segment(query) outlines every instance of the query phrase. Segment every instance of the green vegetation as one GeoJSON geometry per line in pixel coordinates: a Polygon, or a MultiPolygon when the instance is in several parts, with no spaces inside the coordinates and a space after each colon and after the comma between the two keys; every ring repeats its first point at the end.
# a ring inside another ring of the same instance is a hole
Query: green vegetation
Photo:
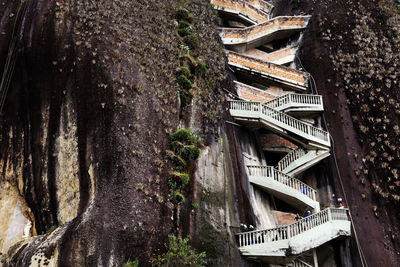
{"type": "Polygon", "coordinates": [[[173,191],[173,196],[172,194],[171,202],[177,204],[185,202],[185,198],[181,192],[177,190],[173,191]]]}
{"type": "Polygon", "coordinates": [[[178,83],[184,91],[185,90],[190,90],[192,88],[193,84],[194,83],[183,74],[180,74],[177,79],[178,83]]]}
{"type": "Polygon", "coordinates": [[[180,20],[178,23],[178,34],[182,37],[188,36],[189,35],[193,33],[193,29],[192,24],[185,20],[180,20]]]}
{"type": "Polygon", "coordinates": [[[202,144],[198,139],[191,131],[187,129],[181,128],[175,132],[170,135],[170,147],[172,151],[175,156],[179,157],[185,161],[196,160],[200,155],[200,148],[202,144]]]}
{"type": "Polygon", "coordinates": [[[204,72],[202,73],[208,74],[209,72],[208,68],[207,67],[202,61],[201,59],[197,59],[198,68],[204,72]]]}
{"type": "Polygon", "coordinates": [[[198,208],[199,207],[199,203],[195,202],[194,202],[190,205],[192,205],[192,208],[198,208]]]}
{"type": "MultiPolygon", "coordinates": [[[[184,1],[177,1],[180,7],[176,8],[175,13],[177,31],[180,38],[179,47],[179,53],[176,58],[180,61],[180,67],[178,68],[176,73],[177,77],[177,82],[180,88],[179,94],[180,96],[181,110],[190,104],[194,93],[201,90],[195,84],[204,78],[204,74],[210,73],[207,67],[198,57],[192,55],[197,54],[200,47],[201,40],[199,35],[194,32],[193,21],[193,16],[185,7],[187,3],[184,1]]],[[[186,114],[180,113],[180,118],[184,118],[186,114]]]]}
{"type": "Polygon", "coordinates": [[[178,141],[189,144],[199,146],[203,145],[201,143],[195,135],[189,130],[184,128],[181,128],[179,129],[170,135],[170,137],[169,137],[171,142],[178,141]]]}
{"type": "Polygon", "coordinates": [[[191,73],[189,68],[187,67],[189,66],[184,65],[186,66],[180,66],[177,70],[178,75],[183,75],[187,77],[190,77],[191,73]]]}
{"type": "Polygon", "coordinates": [[[152,266],[168,267],[179,266],[193,266],[200,267],[205,266],[205,261],[206,253],[202,252],[198,254],[188,243],[189,241],[189,237],[182,239],[181,237],[177,237],[173,235],[169,235],[169,244],[165,244],[166,249],[167,247],[167,252],[157,256],[153,256],[150,260],[152,266]]]}
{"type": "Polygon", "coordinates": [[[193,33],[192,34],[185,36],[184,39],[185,44],[191,49],[194,49],[198,48],[200,43],[200,39],[198,35],[193,33]]]}
{"type": "Polygon", "coordinates": [[[180,156],[175,154],[173,151],[169,150],[166,151],[167,156],[171,161],[174,165],[176,170],[180,171],[184,169],[185,168],[187,164],[185,160],[181,157],[180,156]]]}
{"type": "Polygon", "coordinates": [[[135,261],[128,260],[124,265],[124,267],[138,267],[139,265],[139,260],[133,260],[135,261]]]}
{"type": "Polygon", "coordinates": [[[190,182],[190,175],[182,170],[189,169],[188,163],[197,159],[200,155],[200,148],[202,144],[194,134],[188,129],[181,128],[171,134],[169,138],[170,142],[170,149],[172,150],[167,150],[167,155],[171,161],[174,165],[175,171],[172,173],[168,182],[170,191],[170,201],[175,204],[181,204],[185,199],[182,192],[190,182]]]}
{"type": "Polygon", "coordinates": [[[172,177],[175,181],[183,186],[189,185],[188,184],[190,180],[189,174],[185,173],[177,172],[173,172],[172,177]]]}

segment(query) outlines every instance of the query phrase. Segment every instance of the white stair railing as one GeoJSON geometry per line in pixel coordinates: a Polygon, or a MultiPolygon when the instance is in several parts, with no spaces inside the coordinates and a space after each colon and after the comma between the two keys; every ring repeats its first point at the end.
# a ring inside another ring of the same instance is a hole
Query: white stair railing
{"type": "Polygon", "coordinates": [[[256,7],[269,14],[270,14],[272,10],[274,7],[273,5],[263,0],[247,0],[245,1],[256,7]]]}
{"type": "Polygon", "coordinates": [[[292,163],[303,156],[307,154],[308,153],[304,150],[300,148],[297,148],[286,154],[278,163],[278,169],[279,171],[283,171],[286,168],[292,163]]]}
{"type": "Polygon", "coordinates": [[[311,16],[279,16],[262,23],[255,25],[243,28],[220,28],[220,36],[224,42],[228,41],[227,44],[232,43],[242,43],[251,41],[260,37],[265,36],[273,32],[283,29],[302,29],[306,27],[309,20],[311,16]]]}
{"type": "Polygon", "coordinates": [[[299,180],[280,171],[271,166],[266,166],[248,165],[249,176],[255,176],[268,178],[272,179],[289,187],[303,194],[312,200],[316,201],[316,190],[299,180]]]}
{"type": "Polygon", "coordinates": [[[229,51],[228,54],[228,63],[231,65],[237,66],[242,68],[246,68],[257,71],[267,74],[272,77],[286,81],[306,88],[309,78],[309,74],[305,72],[300,71],[276,64],[252,57],[241,54],[235,52],[229,51]]]}
{"type": "Polygon", "coordinates": [[[264,90],[259,89],[255,87],[250,86],[246,84],[235,81],[235,87],[240,97],[243,98],[247,100],[251,100],[258,99],[257,101],[264,102],[268,102],[276,97],[277,96],[264,90]]]}
{"type": "Polygon", "coordinates": [[[312,229],[329,222],[336,221],[349,221],[348,216],[348,209],[343,209],[329,208],[322,211],[309,216],[289,225],[281,226],[276,228],[246,232],[237,234],[238,245],[239,247],[256,245],[290,239],[296,236],[303,234],[312,229]]]}
{"type": "Polygon", "coordinates": [[[219,9],[236,12],[253,21],[256,23],[261,23],[265,22],[269,20],[269,15],[263,11],[252,5],[248,1],[240,0],[211,0],[210,2],[214,5],[219,9]]]}
{"type": "Polygon", "coordinates": [[[258,102],[254,102],[235,100],[231,100],[233,101],[229,101],[232,116],[239,115],[245,117],[250,117],[252,118],[257,117],[265,120],[271,123],[277,124],[281,127],[288,131],[290,131],[299,135],[306,139],[318,142],[326,146],[330,146],[330,141],[328,132],[321,129],[315,127],[309,124],[290,116],[282,112],[277,111],[265,105],[258,102]]]}
{"type": "MultiPolygon", "coordinates": [[[[283,49],[282,49],[272,52],[268,54],[268,61],[274,62],[279,61],[285,58],[290,57],[294,57],[296,53],[297,49],[293,47],[288,47],[283,49]]],[[[293,59],[287,62],[286,63],[293,61],[293,59]]]]}
{"type": "Polygon", "coordinates": [[[314,107],[322,107],[323,102],[322,100],[322,96],[320,95],[297,94],[293,93],[290,93],[277,97],[269,102],[263,103],[266,105],[274,109],[277,109],[283,106],[288,105],[288,106],[297,104],[298,105],[300,104],[305,106],[314,107]]]}

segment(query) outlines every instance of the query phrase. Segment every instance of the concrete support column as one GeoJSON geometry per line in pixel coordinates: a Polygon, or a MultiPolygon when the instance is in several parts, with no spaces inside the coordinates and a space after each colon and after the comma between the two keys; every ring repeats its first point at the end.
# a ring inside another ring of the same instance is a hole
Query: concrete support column
{"type": "Polygon", "coordinates": [[[318,261],[316,249],[314,248],[312,252],[313,256],[314,267],[318,267],[318,261]]]}

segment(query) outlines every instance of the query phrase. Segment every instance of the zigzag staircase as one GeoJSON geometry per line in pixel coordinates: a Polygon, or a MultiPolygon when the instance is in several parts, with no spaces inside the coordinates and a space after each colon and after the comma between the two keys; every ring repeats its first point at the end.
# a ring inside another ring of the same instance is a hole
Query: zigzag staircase
{"type": "Polygon", "coordinates": [[[302,94],[289,93],[284,95],[277,97],[270,101],[265,103],[264,104],[278,111],[283,111],[288,114],[295,116],[300,114],[304,116],[308,115],[309,116],[315,113],[317,114],[323,112],[324,109],[323,106],[322,96],[318,95],[302,94]]]}
{"type": "Polygon", "coordinates": [[[254,57],[230,51],[228,53],[228,64],[236,70],[244,73],[260,80],[265,80],[274,82],[286,87],[292,90],[301,91],[306,91],[308,86],[309,74],[304,72],[259,59],[254,57]]]}
{"type": "Polygon", "coordinates": [[[298,148],[290,152],[278,162],[278,170],[286,174],[294,176],[297,175],[313,166],[330,155],[329,150],[305,150],[298,148]]]}
{"type": "Polygon", "coordinates": [[[299,180],[278,170],[271,166],[266,166],[248,165],[249,180],[250,182],[259,186],[268,192],[290,204],[298,207],[301,209],[305,209],[310,208],[318,212],[320,208],[316,195],[316,190],[299,180]]]}
{"type": "Polygon", "coordinates": [[[230,14],[235,15],[247,22],[252,24],[256,24],[265,22],[269,20],[269,15],[255,6],[246,1],[240,0],[210,0],[211,4],[213,4],[216,9],[230,14]]]}
{"type": "Polygon", "coordinates": [[[237,121],[247,125],[252,128],[265,128],[282,135],[296,143],[312,149],[328,149],[330,146],[330,140],[329,133],[310,124],[295,118],[282,112],[276,110],[258,102],[254,102],[239,100],[229,101],[231,116],[237,121]]]}
{"type": "Polygon", "coordinates": [[[283,264],[291,262],[296,256],[312,249],[341,236],[346,236],[350,235],[350,222],[348,218],[348,210],[344,209],[328,208],[291,224],[274,228],[241,233],[237,235],[238,245],[241,253],[246,256],[270,263],[283,264]]]}
{"type": "Polygon", "coordinates": [[[220,36],[224,45],[236,51],[241,52],[258,47],[266,43],[274,40],[286,38],[293,34],[302,30],[307,26],[310,16],[282,16],[273,18],[265,22],[244,28],[220,28],[220,36]]]}
{"type": "MultiPolygon", "coordinates": [[[[272,48],[273,44],[266,44],[272,41],[286,38],[302,30],[307,26],[310,16],[278,17],[268,19],[273,6],[265,1],[259,0],[210,0],[219,11],[237,15],[249,23],[249,19],[258,24],[242,28],[221,28],[221,38],[227,50],[228,63],[243,81],[234,83],[240,100],[229,100],[230,113],[235,121],[251,129],[265,129],[292,142],[293,149],[280,160],[276,166],[247,165],[249,182],[299,210],[312,209],[315,213],[294,223],[269,229],[240,233],[236,236],[241,254],[252,260],[287,266],[302,267],[313,266],[297,257],[304,253],[309,254],[311,250],[338,237],[350,235],[350,223],[346,209],[329,208],[321,211],[317,191],[296,177],[330,155],[330,137],[328,132],[309,123],[324,110],[322,96],[307,94],[310,74],[281,65],[293,63],[297,48],[293,46],[293,42],[287,46],[274,51],[265,52],[265,48],[272,48]],[[258,17],[256,16],[266,12],[268,16],[258,17]],[[246,83],[251,80],[251,85],[246,83]]],[[[319,263],[314,256],[314,266],[319,263]]]]}
{"type": "Polygon", "coordinates": [[[289,46],[269,53],[263,51],[258,49],[252,49],[244,52],[244,54],[248,56],[253,57],[276,64],[284,65],[289,63],[293,63],[297,49],[294,47],[289,46]]]}

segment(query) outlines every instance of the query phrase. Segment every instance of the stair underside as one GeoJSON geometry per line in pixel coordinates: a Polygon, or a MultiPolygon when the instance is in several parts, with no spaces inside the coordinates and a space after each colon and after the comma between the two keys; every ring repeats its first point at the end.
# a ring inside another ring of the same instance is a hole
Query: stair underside
{"type": "Polygon", "coordinates": [[[287,264],[294,260],[294,258],[303,253],[320,246],[332,240],[342,237],[346,237],[351,235],[351,228],[350,221],[331,221],[311,229],[304,233],[287,240],[283,240],[261,244],[239,247],[239,249],[242,255],[255,260],[272,264],[287,264]]]}
{"type": "Polygon", "coordinates": [[[242,53],[246,51],[263,45],[272,41],[280,40],[285,39],[298,32],[304,30],[304,27],[292,28],[289,27],[285,28],[280,28],[272,32],[267,33],[263,35],[260,35],[255,38],[249,38],[247,41],[246,38],[237,39],[237,40],[225,38],[222,37],[222,40],[225,46],[229,49],[237,52],[242,53]]]}
{"type": "Polygon", "coordinates": [[[290,187],[277,181],[270,177],[254,176],[249,176],[249,181],[254,184],[276,197],[295,207],[300,211],[311,208],[312,209],[319,211],[319,203],[313,200],[297,190],[290,187]]]}
{"type": "Polygon", "coordinates": [[[315,142],[316,141],[311,141],[300,135],[293,133],[282,128],[268,121],[261,118],[257,119],[258,118],[249,118],[239,117],[232,115],[237,122],[249,128],[249,129],[256,130],[264,128],[269,130],[277,134],[286,138],[298,146],[301,146],[307,149],[319,149],[326,150],[330,149],[326,145],[315,142]]]}
{"type": "Polygon", "coordinates": [[[316,164],[322,160],[330,156],[330,151],[328,150],[320,150],[315,153],[319,153],[314,155],[313,151],[310,151],[305,155],[294,161],[285,168],[285,169],[281,170],[282,172],[291,176],[296,176],[315,165],[316,164]]]}

